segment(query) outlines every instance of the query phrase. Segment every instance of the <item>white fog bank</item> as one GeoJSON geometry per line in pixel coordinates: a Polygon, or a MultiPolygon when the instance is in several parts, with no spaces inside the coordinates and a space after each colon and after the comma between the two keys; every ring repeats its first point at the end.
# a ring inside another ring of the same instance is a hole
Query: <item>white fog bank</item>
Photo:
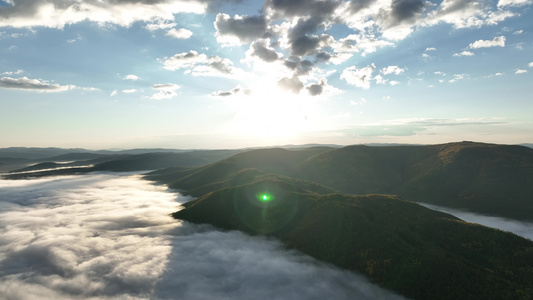
{"type": "Polygon", "coordinates": [[[450,214],[466,222],[475,223],[513,233],[528,239],[533,240],[533,223],[525,222],[501,217],[484,215],[456,209],[445,207],[424,203],[418,203],[421,205],[433,210],[439,211],[450,214]]]}
{"type": "Polygon", "coordinates": [[[89,175],[13,181],[0,180],[0,299],[285,299],[403,299],[370,283],[363,276],[337,269],[295,252],[284,250],[279,242],[265,238],[253,237],[237,232],[221,232],[210,227],[181,223],[168,215],[189,199],[167,189],[130,175],[93,174],[89,175]]]}

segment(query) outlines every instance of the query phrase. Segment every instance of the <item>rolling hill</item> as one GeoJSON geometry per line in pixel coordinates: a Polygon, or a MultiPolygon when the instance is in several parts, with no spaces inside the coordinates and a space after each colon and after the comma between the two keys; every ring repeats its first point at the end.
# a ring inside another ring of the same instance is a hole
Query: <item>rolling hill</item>
{"type": "Polygon", "coordinates": [[[413,299],[530,299],[533,294],[533,242],[512,234],[474,224],[466,223],[452,216],[425,208],[413,202],[403,200],[397,196],[383,195],[353,196],[322,191],[310,190],[294,180],[273,177],[234,187],[218,189],[184,205],[184,209],[172,214],[176,218],[195,223],[208,223],[226,230],[238,230],[253,234],[261,234],[279,238],[287,247],[295,249],[321,260],[349,270],[354,270],[364,274],[377,284],[413,299]]]}

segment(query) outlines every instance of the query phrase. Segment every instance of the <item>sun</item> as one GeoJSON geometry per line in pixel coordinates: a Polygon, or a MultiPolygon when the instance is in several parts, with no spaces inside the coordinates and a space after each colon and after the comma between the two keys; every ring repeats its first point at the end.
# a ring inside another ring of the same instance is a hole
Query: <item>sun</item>
{"type": "Polygon", "coordinates": [[[267,89],[255,90],[251,95],[241,97],[238,101],[234,108],[236,113],[233,122],[232,133],[248,138],[274,143],[293,140],[311,128],[310,116],[314,113],[314,103],[303,97],[282,91],[276,87],[273,89],[267,89]]]}

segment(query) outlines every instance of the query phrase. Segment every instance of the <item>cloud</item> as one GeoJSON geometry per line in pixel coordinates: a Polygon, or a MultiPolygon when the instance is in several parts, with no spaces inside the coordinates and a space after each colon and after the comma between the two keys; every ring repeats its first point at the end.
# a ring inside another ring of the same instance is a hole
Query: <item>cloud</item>
{"type": "Polygon", "coordinates": [[[353,99],[352,101],[351,99],[350,104],[354,106],[361,105],[365,104],[367,101],[365,98],[361,97],[359,99],[354,101],[353,99]]]}
{"type": "Polygon", "coordinates": [[[249,89],[245,89],[239,86],[238,86],[233,89],[229,91],[217,91],[210,94],[210,96],[219,97],[226,97],[240,95],[249,95],[253,92],[249,89]]]}
{"type": "Polygon", "coordinates": [[[62,92],[79,88],[74,85],[61,85],[53,83],[40,79],[30,79],[26,77],[15,78],[9,77],[2,77],[0,80],[0,88],[11,89],[15,89],[31,91],[38,92],[62,92]]]}
{"type": "Polygon", "coordinates": [[[524,222],[495,216],[490,216],[468,212],[463,210],[445,207],[424,203],[418,203],[421,205],[430,209],[447,213],[452,215],[466,222],[475,223],[513,233],[528,239],[533,240],[533,223],[524,222]]]}
{"type": "Polygon", "coordinates": [[[533,68],[533,62],[531,62],[527,65],[531,68],[533,68]]]}
{"type": "Polygon", "coordinates": [[[369,89],[372,78],[372,74],[376,67],[372,64],[368,66],[360,69],[355,66],[347,67],[349,68],[344,69],[340,76],[340,78],[345,80],[348,84],[365,89],[369,89]]]}
{"type": "Polygon", "coordinates": [[[233,18],[228,15],[220,12],[216,17],[214,24],[216,31],[216,37],[218,42],[232,45],[233,44],[237,45],[247,43],[259,38],[263,37],[267,30],[267,19],[263,16],[245,16],[235,15],[233,18]]]}
{"type": "Polygon", "coordinates": [[[252,237],[236,231],[222,232],[207,226],[179,222],[170,217],[168,213],[178,210],[177,205],[191,199],[172,192],[161,186],[155,186],[136,177],[95,174],[90,175],[14,181],[0,181],[0,232],[2,239],[0,246],[0,289],[5,299],[233,299],[237,300],[252,299],[404,299],[370,283],[362,276],[326,265],[296,251],[286,250],[280,242],[262,237],[252,237]]]}
{"type": "Polygon", "coordinates": [[[115,24],[121,26],[129,26],[135,22],[141,21],[150,22],[156,20],[173,20],[176,13],[202,13],[206,11],[211,1],[164,0],[152,0],[148,1],[134,0],[101,1],[97,0],[77,1],[60,0],[40,1],[18,0],[15,5],[3,8],[3,12],[0,16],[0,27],[4,26],[15,27],[35,27],[39,26],[57,28],[62,28],[66,25],[87,21],[94,22],[100,24],[115,24]]]}
{"type": "Polygon", "coordinates": [[[302,82],[298,77],[299,76],[294,76],[290,78],[288,77],[284,77],[277,82],[278,86],[287,91],[297,94],[304,88],[304,84],[302,82]]]}
{"type": "Polygon", "coordinates": [[[24,73],[24,71],[20,69],[19,70],[13,71],[7,71],[0,74],[5,75],[9,75],[7,76],[14,75],[19,75],[23,73],[24,73]]]}
{"type": "Polygon", "coordinates": [[[438,50],[437,49],[433,47],[429,47],[425,49],[425,52],[434,51],[438,50]]]}
{"type": "MultiPolygon", "coordinates": [[[[421,0],[392,0],[389,7],[383,6],[380,11],[377,17],[377,22],[380,26],[386,30],[403,24],[414,24],[417,20],[421,18],[422,14],[426,7],[426,2],[421,0]]],[[[406,32],[401,35],[401,39],[402,38],[408,35],[412,30],[410,27],[403,27],[402,29],[406,32]]]]}
{"type": "Polygon", "coordinates": [[[378,74],[378,75],[375,76],[374,79],[375,80],[377,84],[385,84],[389,81],[382,76],[378,74]]]}
{"type": "Polygon", "coordinates": [[[166,84],[156,84],[151,87],[154,89],[159,91],[150,97],[152,99],[158,100],[163,99],[169,99],[174,97],[178,95],[177,90],[180,89],[180,86],[175,84],[168,83],[166,84]]]}
{"type": "Polygon", "coordinates": [[[528,73],[528,71],[524,69],[517,69],[515,72],[515,74],[523,74],[528,73]]]}
{"type": "Polygon", "coordinates": [[[485,48],[492,47],[505,47],[505,43],[506,39],[505,36],[498,36],[500,37],[496,37],[491,40],[478,40],[472,43],[468,46],[468,48],[473,49],[485,48]]]}
{"type": "Polygon", "coordinates": [[[339,39],[332,47],[338,52],[362,52],[363,56],[367,54],[375,52],[379,48],[394,45],[389,41],[377,38],[375,35],[367,34],[361,34],[351,34],[344,38],[339,39]]]}
{"type": "Polygon", "coordinates": [[[401,82],[397,81],[392,80],[388,83],[393,86],[401,84],[399,83],[401,82]]]}
{"type": "Polygon", "coordinates": [[[454,53],[453,55],[454,57],[467,56],[472,56],[476,55],[472,52],[468,51],[464,50],[466,51],[463,51],[459,53],[454,53]]]}
{"type": "Polygon", "coordinates": [[[170,70],[186,69],[185,73],[195,76],[212,76],[233,77],[241,75],[243,71],[237,68],[233,67],[233,63],[228,59],[215,56],[208,56],[204,54],[200,54],[192,49],[191,51],[177,54],[169,58],[165,57],[163,60],[164,68],[170,70]]]}
{"type": "Polygon", "coordinates": [[[521,6],[530,4],[533,2],[530,0],[499,0],[497,5],[498,7],[515,6],[521,6]]]}
{"type": "Polygon", "coordinates": [[[172,28],[165,34],[168,36],[178,39],[186,39],[190,38],[193,34],[191,31],[183,28],[179,28],[179,29],[172,28]]]}
{"type": "Polygon", "coordinates": [[[451,79],[447,82],[451,83],[458,82],[456,81],[462,80],[466,78],[466,75],[464,74],[454,74],[452,79],[451,79]]]}
{"type": "Polygon", "coordinates": [[[382,68],[380,71],[381,73],[385,75],[392,74],[398,75],[406,71],[403,69],[397,66],[387,66],[389,67],[382,68]]]}
{"type": "Polygon", "coordinates": [[[118,93],[118,91],[117,90],[113,90],[110,94],[111,97],[113,97],[117,95],[118,93]]]}
{"type": "Polygon", "coordinates": [[[125,89],[121,91],[124,93],[129,94],[137,92],[137,90],[135,89],[125,89]]]}
{"type": "Polygon", "coordinates": [[[169,29],[174,27],[177,26],[177,23],[173,22],[169,22],[162,20],[158,20],[157,22],[148,24],[146,25],[146,29],[152,31],[164,29],[169,29]]]}
{"type": "Polygon", "coordinates": [[[322,78],[316,83],[308,85],[306,88],[310,96],[318,96],[323,95],[328,96],[340,93],[340,90],[328,84],[328,82],[326,78],[322,78]]]}
{"type": "Polygon", "coordinates": [[[250,48],[246,53],[248,57],[257,57],[263,61],[268,62],[273,62],[279,60],[283,55],[280,53],[276,52],[274,48],[269,45],[270,41],[269,39],[259,39],[251,43],[250,48]]]}
{"type": "Polygon", "coordinates": [[[124,80],[129,80],[136,81],[140,79],[137,75],[129,74],[123,77],[124,80]]]}
{"type": "Polygon", "coordinates": [[[403,136],[413,136],[419,133],[433,129],[447,127],[481,126],[498,125],[507,124],[504,120],[493,118],[474,118],[452,119],[405,119],[389,120],[373,124],[369,124],[347,128],[343,131],[347,136],[370,137],[403,136]]]}
{"type": "Polygon", "coordinates": [[[285,17],[289,18],[299,16],[308,16],[315,19],[324,16],[332,15],[336,8],[340,6],[341,2],[336,0],[267,0],[264,2],[263,9],[274,18],[280,18],[285,17]]]}

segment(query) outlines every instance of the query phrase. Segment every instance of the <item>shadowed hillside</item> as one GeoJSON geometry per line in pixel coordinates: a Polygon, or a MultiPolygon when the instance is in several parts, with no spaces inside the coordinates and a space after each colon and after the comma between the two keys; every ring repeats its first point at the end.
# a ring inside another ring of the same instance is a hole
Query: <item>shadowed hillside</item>
{"type": "Polygon", "coordinates": [[[346,193],[360,195],[372,193],[395,194],[411,200],[464,209],[487,214],[491,214],[524,220],[533,219],[533,149],[521,146],[510,146],[464,142],[440,145],[426,146],[395,146],[385,147],[351,146],[338,149],[320,148],[301,151],[277,149],[256,150],[240,154],[204,167],[156,172],[146,178],[161,181],[195,196],[199,196],[225,185],[212,184],[231,181],[236,175],[247,171],[250,176],[267,173],[274,173],[315,182],[321,185],[346,193]]]}
{"type": "Polygon", "coordinates": [[[273,177],[237,187],[220,189],[185,204],[184,209],[173,214],[175,218],[197,223],[208,223],[227,230],[239,230],[252,234],[263,234],[277,237],[289,247],[299,250],[320,260],[363,273],[377,284],[414,299],[530,299],[533,292],[533,242],[511,234],[478,225],[463,222],[450,215],[430,210],[415,203],[403,200],[395,196],[379,195],[356,196],[314,193],[294,182],[273,177]]]}

